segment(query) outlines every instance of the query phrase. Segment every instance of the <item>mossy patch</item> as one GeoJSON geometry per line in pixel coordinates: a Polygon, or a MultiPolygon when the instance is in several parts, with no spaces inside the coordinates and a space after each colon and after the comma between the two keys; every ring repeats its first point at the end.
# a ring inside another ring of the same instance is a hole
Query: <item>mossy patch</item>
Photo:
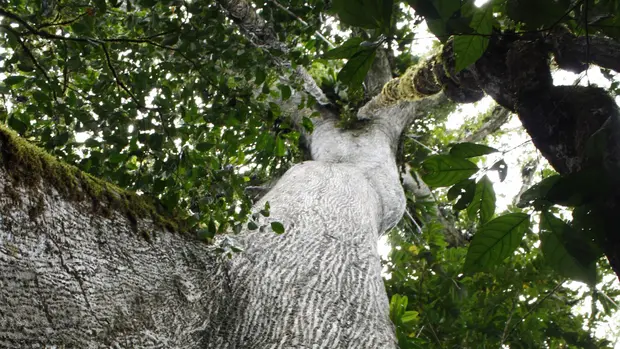
{"type": "Polygon", "coordinates": [[[31,144],[12,131],[0,125],[0,155],[5,169],[15,183],[32,188],[39,185],[41,181],[46,185],[52,186],[65,198],[72,201],[82,201],[91,200],[93,212],[105,216],[110,216],[112,212],[121,212],[128,218],[133,228],[137,231],[137,218],[150,218],[158,226],[174,231],[182,231],[184,226],[183,220],[172,216],[161,210],[155,202],[147,197],[140,196],[133,192],[128,191],[83,172],[75,167],[61,162],[43,150],[31,144]]]}

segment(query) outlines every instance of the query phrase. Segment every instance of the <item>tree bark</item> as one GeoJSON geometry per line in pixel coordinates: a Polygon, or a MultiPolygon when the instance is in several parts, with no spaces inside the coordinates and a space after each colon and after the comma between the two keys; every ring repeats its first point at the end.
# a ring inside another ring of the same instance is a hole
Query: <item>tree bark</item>
{"type": "Polygon", "coordinates": [[[17,183],[12,175],[16,168],[8,168],[5,156],[0,169],[0,282],[0,348],[154,348],[204,348],[205,327],[212,321],[212,314],[225,304],[222,297],[226,280],[209,246],[188,236],[163,230],[148,220],[140,219],[134,224],[124,215],[114,210],[108,215],[96,213],[91,200],[70,200],[46,180],[17,183]]]}
{"type": "Polygon", "coordinates": [[[381,265],[376,246],[379,235],[399,222],[405,207],[405,199],[395,158],[396,147],[400,133],[413,113],[413,104],[407,104],[387,109],[376,117],[373,123],[361,131],[349,132],[336,128],[334,121],[327,120],[318,124],[311,138],[312,159],[292,167],[256,205],[257,211],[269,203],[270,215],[256,220],[261,229],[242,232],[239,237],[245,248],[244,252],[234,256],[230,264],[230,305],[216,324],[217,340],[211,342],[210,348],[393,348],[397,346],[388,312],[388,301],[381,277],[381,265]],[[287,230],[281,236],[271,231],[270,222],[282,222],[287,230]]]}

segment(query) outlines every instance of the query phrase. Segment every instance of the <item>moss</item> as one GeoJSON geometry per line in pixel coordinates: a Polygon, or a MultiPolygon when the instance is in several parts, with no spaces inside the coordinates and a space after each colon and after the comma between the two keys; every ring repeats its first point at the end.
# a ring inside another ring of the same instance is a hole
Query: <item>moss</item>
{"type": "MultiPolygon", "coordinates": [[[[91,200],[93,212],[108,217],[114,212],[120,212],[127,216],[133,227],[137,227],[137,218],[150,218],[158,226],[174,231],[179,231],[184,229],[183,220],[159,210],[155,202],[151,199],[123,189],[83,172],[75,167],[61,162],[43,150],[33,145],[5,127],[0,125],[0,155],[5,169],[15,183],[28,187],[35,188],[41,180],[48,185],[52,186],[66,199],[73,201],[82,201],[91,200]]],[[[36,215],[41,213],[35,210],[31,213],[36,215]]],[[[9,196],[10,196],[12,191],[8,191],[9,196]]]]}

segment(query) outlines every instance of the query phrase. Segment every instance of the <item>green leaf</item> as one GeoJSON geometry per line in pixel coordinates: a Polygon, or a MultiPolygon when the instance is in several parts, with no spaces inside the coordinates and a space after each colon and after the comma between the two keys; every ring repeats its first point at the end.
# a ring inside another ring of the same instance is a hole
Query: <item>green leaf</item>
{"type": "Polygon", "coordinates": [[[384,28],[389,27],[392,8],[392,1],[388,0],[334,0],[332,3],[332,9],[336,12],[343,23],[354,26],[369,29],[384,28]]]}
{"type": "Polygon", "coordinates": [[[475,193],[472,202],[467,209],[469,218],[473,220],[479,212],[480,223],[483,224],[490,220],[494,214],[495,210],[496,197],[494,192],[493,185],[486,175],[480,179],[476,185],[475,193]]]}
{"type": "Polygon", "coordinates": [[[361,49],[360,45],[364,40],[360,37],[353,37],[344,42],[342,45],[327,52],[323,56],[324,58],[329,59],[346,59],[351,57],[361,49]]]}
{"type": "Polygon", "coordinates": [[[518,1],[507,1],[507,13],[510,18],[518,22],[526,23],[530,28],[535,29],[550,26],[556,24],[568,11],[572,1],[567,0],[551,1],[527,0],[520,0],[518,1]]]}
{"type": "Polygon", "coordinates": [[[179,40],[179,34],[175,33],[165,36],[161,43],[162,45],[167,46],[172,46],[176,44],[179,40]]]}
{"type": "Polygon", "coordinates": [[[286,154],[286,148],[284,140],[279,136],[277,136],[276,139],[275,151],[275,155],[279,157],[284,157],[286,154]]]}
{"type": "Polygon", "coordinates": [[[271,222],[271,224],[270,224],[273,231],[277,234],[283,234],[285,231],[285,229],[282,223],[278,222],[271,222]]]}
{"type": "Polygon", "coordinates": [[[556,182],[560,180],[561,176],[559,175],[553,175],[542,180],[541,182],[537,183],[522,193],[516,206],[521,208],[526,207],[531,205],[535,205],[539,209],[551,205],[548,201],[544,200],[548,192],[553,186],[556,182]]]}
{"type": "Polygon", "coordinates": [[[22,82],[27,78],[24,76],[9,76],[4,79],[4,84],[7,86],[12,86],[22,82]]]}
{"type": "Polygon", "coordinates": [[[265,70],[262,68],[257,68],[255,72],[255,80],[254,82],[257,86],[263,84],[263,82],[265,82],[267,76],[265,70]]]}
{"type": "Polygon", "coordinates": [[[407,323],[412,322],[418,319],[419,317],[419,313],[415,311],[405,311],[405,312],[401,318],[402,323],[407,323]]]}
{"type": "Polygon", "coordinates": [[[498,175],[501,183],[502,182],[506,179],[507,174],[507,170],[508,168],[506,162],[502,159],[495,163],[491,166],[490,170],[496,170],[498,173],[498,175]]]}
{"type": "Polygon", "coordinates": [[[287,100],[291,97],[292,93],[292,92],[289,86],[287,85],[280,85],[281,96],[283,100],[287,100]]]}
{"type": "Polygon", "coordinates": [[[371,67],[376,55],[376,48],[360,51],[348,60],[344,67],[340,71],[338,74],[338,80],[349,86],[357,86],[361,85],[371,67]]]}
{"type": "Polygon", "coordinates": [[[249,231],[250,230],[254,230],[258,229],[258,225],[253,221],[249,221],[247,226],[248,226],[249,231]]]}
{"type": "Polygon", "coordinates": [[[157,133],[153,133],[148,136],[148,143],[149,147],[153,150],[161,151],[162,150],[163,142],[164,139],[162,134],[157,133]]]}
{"type": "Polygon", "coordinates": [[[589,254],[585,256],[579,254],[578,247],[574,240],[577,236],[570,226],[563,221],[547,211],[542,211],[541,216],[540,225],[541,249],[548,264],[561,275],[572,279],[581,281],[591,285],[596,284],[596,259],[592,258],[593,254],[589,254]]]}
{"type": "Polygon", "coordinates": [[[196,147],[196,150],[204,152],[208,151],[214,147],[215,145],[214,143],[206,142],[202,142],[197,144],[196,143],[195,149],[196,147]]]}
{"type": "Polygon", "coordinates": [[[488,5],[476,10],[469,26],[474,29],[475,34],[467,34],[455,36],[453,44],[455,59],[455,71],[459,72],[477,61],[484,53],[488,46],[490,36],[492,32],[493,19],[492,14],[492,6],[488,5]]]}
{"type": "Polygon", "coordinates": [[[50,101],[50,100],[49,96],[45,93],[39,90],[35,90],[34,92],[33,90],[33,96],[36,101],[40,103],[49,103],[50,101]]]}
{"type": "Polygon", "coordinates": [[[448,200],[452,201],[458,197],[460,197],[458,201],[454,204],[453,208],[458,211],[466,208],[473,200],[476,189],[476,183],[474,179],[467,179],[456,184],[451,188],[449,189],[447,194],[448,200]]]}
{"type": "Polygon", "coordinates": [[[428,158],[421,164],[421,176],[425,183],[431,187],[441,187],[453,185],[469,177],[478,171],[478,167],[473,163],[465,159],[448,155],[436,155],[428,158]]]}
{"type": "Polygon", "coordinates": [[[94,2],[96,10],[96,15],[99,16],[103,15],[107,11],[107,7],[106,0],[94,0],[94,2]]]}
{"type": "Polygon", "coordinates": [[[498,264],[511,255],[517,248],[529,226],[529,215],[524,213],[511,213],[495,218],[480,228],[475,234],[468,249],[464,267],[466,272],[473,272],[487,270],[493,266],[498,264]]]}
{"type": "Polygon", "coordinates": [[[485,145],[472,143],[468,142],[463,142],[465,143],[460,143],[453,146],[450,150],[450,154],[457,157],[470,158],[484,155],[496,152],[499,150],[485,145]]]}
{"type": "Polygon", "coordinates": [[[608,195],[610,188],[614,188],[613,182],[608,178],[604,169],[600,167],[590,167],[577,172],[572,173],[557,180],[549,190],[546,195],[546,199],[556,204],[573,207],[582,205],[586,203],[600,199],[608,195]]]}
{"type": "Polygon", "coordinates": [[[456,11],[460,9],[461,5],[461,0],[432,0],[433,3],[440,17],[445,20],[449,19],[456,11]]]}
{"type": "Polygon", "coordinates": [[[12,117],[9,117],[8,122],[9,127],[15,130],[20,134],[22,135],[26,132],[28,128],[28,124],[19,119],[14,116],[10,116],[12,117]]]}
{"type": "Polygon", "coordinates": [[[311,119],[307,117],[304,116],[302,120],[302,125],[306,131],[311,133],[313,131],[314,127],[314,125],[311,119]]]}

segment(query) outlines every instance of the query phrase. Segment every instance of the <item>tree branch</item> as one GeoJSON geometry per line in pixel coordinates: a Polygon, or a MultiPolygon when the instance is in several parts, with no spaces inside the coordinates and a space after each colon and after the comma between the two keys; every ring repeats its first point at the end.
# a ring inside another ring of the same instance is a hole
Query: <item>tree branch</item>
{"type": "Polygon", "coordinates": [[[482,140],[491,134],[495,132],[503,125],[508,121],[511,115],[510,111],[500,106],[496,106],[492,112],[490,119],[486,122],[475,132],[463,138],[462,142],[478,142],[482,140]]]}
{"type": "MultiPolygon", "coordinates": [[[[279,51],[286,54],[289,50],[284,43],[279,42],[276,34],[264,19],[257,14],[252,6],[244,0],[218,0],[219,4],[227,11],[230,17],[246,34],[251,42],[258,47],[279,51]]],[[[324,105],[330,104],[329,100],[304,67],[298,66],[294,71],[297,76],[302,82],[305,92],[314,97],[319,104],[324,105]]],[[[290,67],[290,62],[282,62],[274,58],[275,63],[282,66],[290,67]]]]}

